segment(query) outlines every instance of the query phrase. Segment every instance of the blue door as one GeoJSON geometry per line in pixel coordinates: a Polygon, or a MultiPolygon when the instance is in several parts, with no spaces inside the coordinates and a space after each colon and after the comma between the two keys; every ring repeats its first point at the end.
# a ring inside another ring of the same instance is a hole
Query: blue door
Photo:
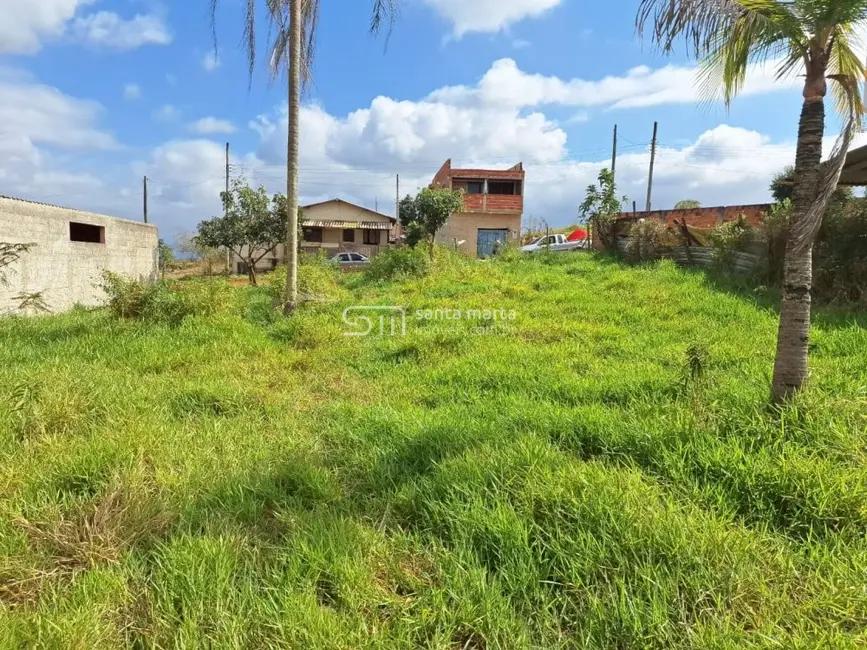
{"type": "Polygon", "coordinates": [[[499,241],[501,248],[507,242],[509,231],[508,229],[478,229],[477,238],[477,255],[480,259],[489,257],[493,254],[496,242],[499,241]]]}

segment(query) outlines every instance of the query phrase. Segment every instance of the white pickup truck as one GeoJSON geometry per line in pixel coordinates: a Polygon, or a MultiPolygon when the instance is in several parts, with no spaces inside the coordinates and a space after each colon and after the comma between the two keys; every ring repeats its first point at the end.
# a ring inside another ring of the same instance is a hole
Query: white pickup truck
{"type": "Polygon", "coordinates": [[[536,239],[529,244],[520,248],[521,252],[526,252],[530,253],[548,251],[556,252],[575,251],[589,248],[589,243],[587,239],[582,239],[574,241],[568,241],[566,235],[562,234],[553,234],[551,235],[543,236],[536,239]]]}

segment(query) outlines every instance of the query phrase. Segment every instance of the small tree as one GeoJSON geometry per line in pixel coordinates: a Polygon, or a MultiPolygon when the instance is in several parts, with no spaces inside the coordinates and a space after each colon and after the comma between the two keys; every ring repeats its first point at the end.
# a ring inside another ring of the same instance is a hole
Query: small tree
{"type": "Polygon", "coordinates": [[[423,188],[415,198],[408,196],[401,201],[399,208],[401,223],[407,228],[407,240],[413,246],[423,239],[428,241],[430,258],[434,257],[434,249],[435,235],[446,223],[451,215],[463,209],[463,193],[459,190],[452,190],[448,188],[423,188]]]}
{"type": "Polygon", "coordinates": [[[406,243],[411,247],[415,248],[419,242],[424,239],[425,233],[423,228],[416,198],[408,195],[399,202],[399,220],[405,232],[406,243]]]}
{"type": "Polygon", "coordinates": [[[620,213],[622,204],[627,201],[627,197],[617,198],[614,174],[604,167],[600,172],[598,178],[598,186],[590,184],[587,188],[585,198],[579,208],[579,212],[582,217],[591,223],[593,232],[597,234],[605,249],[616,253],[616,245],[615,226],[616,216],[620,213]]]}
{"type": "Polygon", "coordinates": [[[158,239],[158,257],[159,267],[162,274],[165,274],[165,272],[167,265],[174,261],[175,257],[173,249],[162,239],[158,239]]]}
{"type": "Polygon", "coordinates": [[[699,201],[692,199],[688,199],[679,201],[674,205],[674,209],[678,210],[681,209],[696,209],[701,207],[701,203],[699,201]]]}
{"type": "Polygon", "coordinates": [[[226,247],[244,260],[251,285],[257,285],[255,266],[260,260],[273,251],[286,237],[286,203],[284,197],[279,194],[270,199],[262,185],[256,191],[242,180],[235,180],[231,192],[221,194],[226,215],[201,222],[198,226],[197,245],[209,248],[226,247]]]}

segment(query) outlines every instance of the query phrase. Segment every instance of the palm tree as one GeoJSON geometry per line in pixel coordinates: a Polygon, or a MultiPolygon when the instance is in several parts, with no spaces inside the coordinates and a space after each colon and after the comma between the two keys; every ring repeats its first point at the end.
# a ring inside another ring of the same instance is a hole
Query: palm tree
{"type": "Polygon", "coordinates": [[[772,393],[777,402],[800,390],[807,377],[807,358],[812,286],[812,247],[828,201],[835,189],[851,139],[861,123],[863,108],[857,85],[866,71],[853,49],[858,24],[867,19],[867,0],[642,0],[635,21],[640,36],[649,25],[653,41],[668,54],[678,39],[683,38],[690,53],[700,61],[703,90],[708,98],[719,88],[727,106],[742,87],[751,63],[766,63],[775,66],[779,77],[803,75],[803,100],[797,140],[792,213],[787,238],[782,299],[772,393]],[[827,87],[830,80],[833,100],[845,123],[830,160],[821,165],[827,87]]]}
{"type": "MultiPolygon", "coordinates": [[[[284,296],[284,314],[289,315],[296,309],[298,298],[297,268],[298,238],[298,188],[301,94],[312,80],[311,70],[315,55],[316,30],[320,13],[320,0],[263,0],[269,27],[268,68],[272,82],[280,77],[284,71],[288,73],[287,201],[287,241],[285,246],[288,270],[284,296]]],[[[257,51],[256,45],[258,0],[242,0],[246,10],[243,31],[251,82],[255,66],[257,51]]],[[[385,22],[392,26],[397,14],[398,0],[372,0],[373,7],[369,27],[371,33],[378,33],[385,22]]],[[[210,0],[212,25],[215,24],[218,0],[210,0]]]]}

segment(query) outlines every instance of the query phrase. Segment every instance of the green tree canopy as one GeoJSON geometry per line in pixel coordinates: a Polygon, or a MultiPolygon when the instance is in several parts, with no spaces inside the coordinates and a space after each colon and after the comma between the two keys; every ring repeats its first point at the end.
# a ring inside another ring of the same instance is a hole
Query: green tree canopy
{"type": "Polygon", "coordinates": [[[677,202],[674,206],[674,209],[678,210],[681,209],[696,209],[701,207],[701,203],[699,201],[692,199],[686,199],[677,202]]]}
{"type": "Polygon", "coordinates": [[[606,250],[616,252],[616,245],[614,227],[617,214],[621,212],[622,204],[628,200],[625,196],[618,199],[614,175],[608,168],[602,168],[597,179],[598,185],[589,185],[586,190],[585,199],[579,207],[579,214],[586,221],[590,223],[593,231],[598,237],[606,250]]]}
{"type": "Polygon", "coordinates": [[[264,257],[273,251],[277,245],[286,239],[286,204],[285,197],[279,194],[269,197],[263,185],[254,190],[242,178],[234,181],[232,191],[221,193],[225,210],[225,215],[201,222],[198,226],[197,245],[209,248],[226,247],[244,260],[251,283],[256,284],[255,266],[264,257]]]}
{"type": "Polygon", "coordinates": [[[407,196],[399,203],[399,215],[401,224],[407,229],[407,242],[414,246],[423,239],[428,240],[430,247],[430,255],[433,256],[435,234],[446,224],[451,214],[463,210],[463,195],[462,191],[446,188],[423,188],[416,197],[407,196]]]}

